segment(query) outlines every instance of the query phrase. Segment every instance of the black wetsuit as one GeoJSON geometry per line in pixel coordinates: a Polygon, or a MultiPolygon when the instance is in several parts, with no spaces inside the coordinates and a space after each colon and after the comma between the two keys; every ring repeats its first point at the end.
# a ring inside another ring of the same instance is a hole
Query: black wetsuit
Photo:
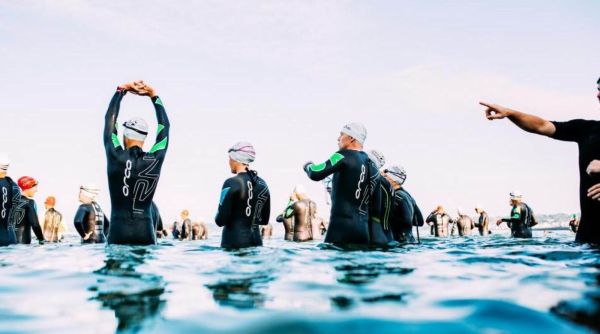
{"type": "Polygon", "coordinates": [[[0,198],[2,206],[0,208],[0,246],[5,246],[17,243],[17,239],[15,233],[15,219],[16,209],[21,195],[20,190],[16,183],[9,177],[0,178],[0,198]]]}
{"type": "Polygon", "coordinates": [[[489,234],[489,217],[487,213],[486,212],[482,212],[479,217],[479,221],[475,225],[478,229],[481,236],[485,236],[489,234]]]}
{"type": "Polygon", "coordinates": [[[579,150],[580,197],[581,214],[580,221],[576,236],[576,241],[584,243],[600,243],[600,202],[587,197],[587,190],[594,185],[600,183],[600,175],[596,174],[591,176],[586,173],[586,170],[591,161],[600,159],[600,121],[584,120],[579,119],[566,122],[553,122],[557,130],[552,137],[556,140],[577,142],[579,150]]]}
{"type": "Polygon", "coordinates": [[[331,199],[332,203],[329,227],[324,242],[338,244],[369,244],[369,208],[371,180],[378,172],[365,152],[353,150],[340,150],[332,155],[329,160],[320,164],[308,164],[303,167],[310,179],[317,181],[323,180],[329,175],[333,174],[331,199]]]}
{"type": "Polygon", "coordinates": [[[151,206],[152,218],[155,225],[155,229],[157,234],[157,238],[162,238],[162,236],[166,236],[167,235],[165,230],[164,229],[163,221],[158,207],[155,202],[152,202],[151,206]]]}
{"type": "Polygon", "coordinates": [[[37,206],[34,200],[22,195],[17,206],[15,219],[16,223],[15,227],[15,231],[17,242],[23,244],[31,244],[31,231],[32,229],[39,242],[44,242],[44,238],[42,228],[41,228],[37,214],[37,206]]]}
{"type": "Polygon", "coordinates": [[[369,223],[370,241],[372,245],[387,245],[394,240],[393,232],[390,226],[390,216],[392,212],[392,208],[394,199],[394,189],[387,179],[376,172],[373,184],[372,200],[370,202],[370,215],[369,223]]]}
{"type": "Polygon", "coordinates": [[[314,232],[313,223],[314,215],[315,215],[317,207],[315,202],[309,199],[303,199],[293,203],[291,210],[287,211],[287,216],[284,218],[294,218],[293,235],[293,241],[299,242],[314,240],[313,230],[314,232]]]}
{"type": "Polygon", "coordinates": [[[502,219],[502,221],[507,223],[507,224],[511,229],[511,233],[512,237],[519,238],[532,238],[532,232],[531,228],[535,223],[533,212],[529,206],[525,203],[521,203],[513,206],[511,212],[511,217],[502,219]]]}
{"type": "Polygon", "coordinates": [[[412,232],[413,226],[417,226],[417,228],[424,225],[424,218],[415,200],[407,191],[402,188],[394,191],[392,211],[390,222],[393,234],[395,240],[402,243],[414,243],[415,241],[412,232]]]}
{"type": "Polygon", "coordinates": [[[108,244],[127,244],[144,245],[156,243],[156,224],[153,220],[151,205],[159,179],[162,166],[168,147],[170,124],[162,102],[158,96],[151,99],[155,108],[158,126],[155,144],[149,152],[145,152],[138,146],[124,150],[118,139],[116,124],[121,101],[126,91],[117,91],[112,99],[105,118],[104,142],[107,158],[107,167],[111,204],[111,223],[108,233],[108,244]]]}
{"type": "Polygon", "coordinates": [[[74,226],[81,237],[84,244],[93,243],[104,243],[106,240],[106,233],[109,229],[110,224],[108,219],[100,207],[95,201],[89,204],[81,204],[76,212],[74,220],[74,226]],[[87,236],[87,239],[83,239],[87,236]]]}
{"type": "Polygon", "coordinates": [[[266,225],[269,223],[270,211],[270,194],[269,189],[265,181],[256,175],[254,171],[239,173],[237,175],[226,180],[222,188],[219,206],[215,221],[218,226],[223,227],[222,236],[221,247],[226,248],[240,248],[258,246],[262,246],[262,240],[259,225],[266,225]]]}
{"type": "Polygon", "coordinates": [[[187,218],[183,220],[181,227],[181,231],[179,235],[179,239],[182,240],[191,240],[192,238],[192,221],[188,218],[187,218]]]}

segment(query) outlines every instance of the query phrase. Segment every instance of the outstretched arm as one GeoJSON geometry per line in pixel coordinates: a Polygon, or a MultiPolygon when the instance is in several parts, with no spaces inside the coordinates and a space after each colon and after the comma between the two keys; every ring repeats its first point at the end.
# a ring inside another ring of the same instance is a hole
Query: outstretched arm
{"type": "Polygon", "coordinates": [[[324,179],[328,176],[332,174],[336,171],[343,165],[342,161],[344,157],[341,153],[337,152],[330,157],[330,159],[320,164],[315,164],[311,162],[305,164],[303,169],[307,174],[310,179],[314,181],[320,181],[324,179]]]}
{"type": "Polygon", "coordinates": [[[556,131],[555,125],[549,121],[537,116],[528,114],[515,110],[498,105],[484,102],[479,103],[486,108],[486,116],[488,120],[493,120],[507,118],[517,126],[525,131],[546,136],[553,136],[556,131]]]}

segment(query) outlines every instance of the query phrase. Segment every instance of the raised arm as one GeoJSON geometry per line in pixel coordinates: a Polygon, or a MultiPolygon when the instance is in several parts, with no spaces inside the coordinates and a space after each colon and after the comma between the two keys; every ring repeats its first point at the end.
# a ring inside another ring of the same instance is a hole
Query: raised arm
{"type": "MultiPolygon", "coordinates": [[[[150,152],[164,157],[166,154],[169,142],[170,123],[168,117],[161,99],[156,95],[151,97],[155,109],[157,120],[158,126],[157,130],[155,143],[150,152]]],[[[156,93],[152,90],[153,94],[156,93]]]]}
{"type": "Polygon", "coordinates": [[[105,123],[103,135],[105,149],[107,155],[111,155],[118,150],[122,150],[122,146],[119,140],[118,135],[117,120],[120,108],[120,104],[122,99],[125,95],[127,91],[125,87],[119,86],[112,98],[105,116],[105,123]]]}
{"type": "Polygon", "coordinates": [[[556,131],[555,125],[551,122],[540,117],[515,110],[495,104],[480,102],[480,105],[486,107],[485,113],[488,120],[494,120],[506,118],[525,131],[550,137],[554,135],[556,131]]]}
{"type": "Polygon", "coordinates": [[[344,157],[340,152],[336,152],[326,161],[320,164],[315,164],[311,162],[305,164],[303,168],[306,173],[311,180],[316,181],[320,181],[324,179],[328,176],[332,174],[340,168],[343,164],[341,163],[344,157]]]}

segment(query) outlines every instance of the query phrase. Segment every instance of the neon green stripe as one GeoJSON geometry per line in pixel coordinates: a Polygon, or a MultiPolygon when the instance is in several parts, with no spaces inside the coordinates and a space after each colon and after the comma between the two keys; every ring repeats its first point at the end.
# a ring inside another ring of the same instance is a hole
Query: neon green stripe
{"type": "MultiPolygon", "coordinates": [[[[332,166],[334,166],[345,157],[341,154],[339,153],[334,153],[330,158],[329,160],[332,166]]],[[[320,164],[313,164],[309,167],[311,171],[315,172],[319,172],[325,169],[326,167],[326,162],[324,162],[320,164]]]]}
{"type": "Polygon", "coordinates": [[[319,164],[317,165],[313,164],[309,167],[311,171],[315,172],[319,172],[325,169],[326,165],[325,161],[324,163],[319,164]]]}
{"type": "Polygon", "coordinates": [[[166,127],[164,125],[160,124],[158,124],[157,133],[157,135],[161,133],[160,132],[166,127]]]}
{"type": "Polygon", "coordinates": [[[345,157],[342,154],[338,153],[334,153],[329,159],[333,167],[335,165],[345,157]]]}
{"type": "Polygon", "coordinates": [[[164,138],[163,140],[155,144],[152,148],[149,153],[154,153],[160,150],[162,150],[166,148],[167,144],[168,138],[164,138]]]}
{"type": "Polygon", "coordinates": [[[160,98],[161,97],[157,97],[154,103],[156,104],[164,107],[164,106],[160,98]]]}
{"type": "Polygon", "coordinates": [[[118,138],[117,134],[113,133],[112,136],[112,141],[114,148],[122,147],[121,146],[121,144],[118,138]]]}

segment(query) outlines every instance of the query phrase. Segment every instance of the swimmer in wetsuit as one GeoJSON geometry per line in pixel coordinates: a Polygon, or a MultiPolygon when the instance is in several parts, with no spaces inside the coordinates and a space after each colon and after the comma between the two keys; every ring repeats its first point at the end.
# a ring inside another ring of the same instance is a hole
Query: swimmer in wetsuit
{"type": "Polygon", "coordinates": [[[579,219],[577,219],[577,215],[575,214],[573,214],[569,222],[569,226],[572,232],[577,233],[578,228],[579,224],[579,219]]]}
{"type": "Polygon", "coordinates": [[[6,156],[0,155],[0,194],[1,198],[0,217],[0,246],[6,246],[17,243],[15,232],[15,215],[17,206],[21,197],[20,188],[11,178],[7,176],[7,172],[10,165],[10,161],[6,156]]]}
{"type": "Polygon", "coordinates": [[[33,177],[23,176],[18,181],[18,185],[21,190],[22,194],[16,209],[15,218],[15,231],[17,242],[23,244],[31,244],[31,233],[32,229],[39,242],[42,245],[45,241],[42,229],[40,225],[37,213],[37,206],[33,198],[37,191],[38,182],[33,177]]]}
{"type": "Polygon", "coordinates": [[[157,95],[154,89],[141,81],[137,81],[119,86],[110,103],[105,119],[104,139],[108,168],[107,168],[112,211],[110,225],[107,238],[109,244],[120,244],[147,245],[156,243],[156,224],[153,220],[151,205],[157,186],[168,146],[170,124],[161,99],[157,95]],[[150,97],[155,109],[158,125],[156,136],[156,142],[149,152],[144,152],[142,148],[148,132],[148,126],[143,119],[135,118],[125,122],[124,143],[126,147],[122,147],[117,135],[117,121],[121,101],[127,92],[150,97]]]}
{"type": "Polygon", "coordinates": [[[533,212],[529,206],[522,201],[522,194],[518,191],[514,191],[510,193],[510,203],[512,208],[510,217],[501,219],[497,221],[497,226],[504,222],[511,228],[511,235],[515,238],[532,238],[532,232],[531,228],[537,224],[533,212]]]}
{"type": "Polygon", "coordinates": [[[449,236],[449,231],[450,225],[454,223],[452,219],[445,211],[443,206],[439,205],[436,210],[431,213],[425,221],[432,226],[432,234],[437,237],[445,237],[449,236]]]}
{"type": "Polygon", "coordinates": [[[474,224],[478,228],[480,236],[486,236],[490,234],[489,229],[489,217],[487,213],[482,208],[479,204],[475,209],[476,213],[479,214],[478,222],[474,224]]]}
{"type": "Polygon", "coordinates": [[[366,139],[367,133],[366,129],[362,124],[351,123],[343,127],[338,138],[338,151],[332,155],[330,159],[320,164],[305,163],[304,170],[312,181],[320,181],[333,174],[332,185],[332,204],[328,230],[324,242],[341,245],[350,244],[368,245],[370,241],[369,234],[369,202],[371,198],[371,181],[376,178],[378,172],[363,149],[363,144],[366,139]]]}
{"type": "Polygon", "coordinates": [[[153,201],[151,205],[152,215],[154,223],[155,221],[156,229],[156,235],[157,239],[163,238],[168,236],[168,232],[166,228],[164,227],[162,218],[158,207],[154,201],[153,201]]]}
{"type": "Polygon", "coordinates": [[[269,189],[265,181],[257,175],[255,171],[249,169],[249,165],[255,160],[255,149],[250,143],[238,142],[229,151],[229,165],[232,173],[237,175],[226,180],[222,188],[219,206],[215,221],[218,226],[223,228],[222,234],[221,247],[229,249],[262,246],[262,241],[259,226],[268,224],[270,215],[270,194],[269,189]]]}
{"type": "Polygon", "coordinates": [[[109,221],[100,206],[96,201],[96,199],[100,192],[100,189],[94,185],[89,184],[80,186],[79,199],[81,203],[75,215],[74,222],[74,226],[76,230],[81,237],[82,244],[103,243],[106,241],[106,233],[109,229],[109,221]]]}
{"type": "Polygon", "coordinates": [[[382,174],[391,185],[394,191],[393,196],[392,210],[390,220],[390,224],[393,234],[394,240],[401,243],[416,243],[412,231],[414,227],[418,228],[424,225],[424,221],[423,216],[415,200],[403,186],[407,176],[405,169],[399,166],[391,166],[384,170],[382,174]]]}
{"type": "Polygon", "coordinates": [[[372,196],[370,203],[370,214],[369,225],[370,243],[374,246],[388,246],[395,241],[392,230],[390,226],[390,217],[393,204],[394,190],[388,180],[379,172],[385,164],[385,158],[383,154],[376,150],[369,150],[367,153],[377,172],[375,176],[373,187],[371,192],[372,196]]]}
{"type": "Polygon", "coordinates": [[[294,218],[293,235],[293,241],[300,242],[313,240],[314,230],[314,220],[317,208],[316,203],[307,196],[304,187],[301,185],[297,185],[294,190],[294,194],[297,199],[293,204],[291,208],[288,212],[285,218],[294,218]]]}
{"type": "Polygon", "coordinates": [[[179,240],[192,240],[192,222],[190,218],[189,217],[189,211],[185,208],[180,214],[181,222],[180,229],[179,240]]]}
{"type": "Polygon", "coordinates": [[[43,233],[46,241],[49,242],[58,242],[62,240],[63,236],[62,233],[66,230],[62,221],[63,219],[62,213],[55,209],[56,202],[56,198],[53,196],[48,196],[45,202],[46,211],[44,215],[43,233]]]}
{"type": "Polygon", "coordinates": [[[294,203],[298,200],[295,194],[296,193],[292,193],[289,200],[283,213],[276,217],[276,221],[283,224],[285,232],[284,236],[284,240],[289,241],[293,241],[293,232],[294,220],[292,212],[292,207],[294,203]]]}
{"type": "MultiPolygon", "coordinates": [[[[465,214],[461,207],[457,211],[458,216],[455,222],[455,227],[457,228],[459,236],[467,236],[471,235],[472,229],[476,227],[475,226],[474,221],[469,216],[465,214]]],[[[454,228],[453,226],[452,235],[454,235],[454,228]]]]}

